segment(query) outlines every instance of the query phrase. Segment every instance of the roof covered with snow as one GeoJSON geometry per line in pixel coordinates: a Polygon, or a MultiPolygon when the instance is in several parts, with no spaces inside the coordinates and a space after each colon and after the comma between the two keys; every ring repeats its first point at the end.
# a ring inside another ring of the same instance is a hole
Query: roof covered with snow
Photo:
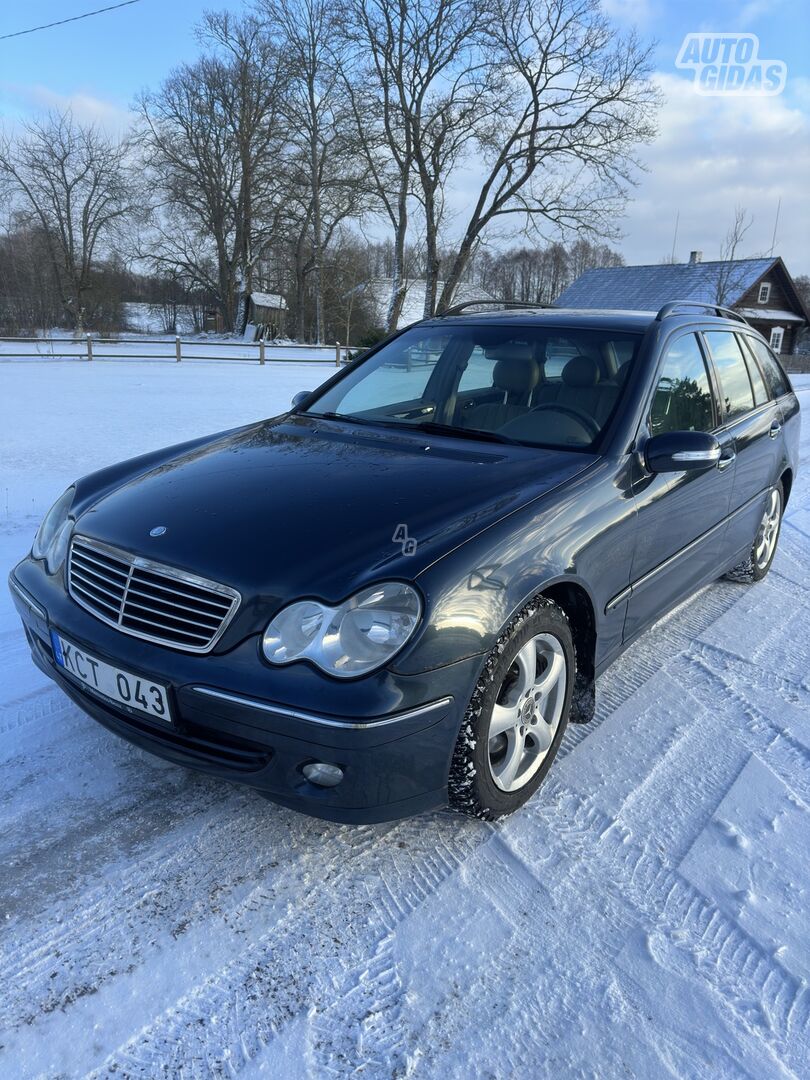
{"type": "Polygon", "coordinates": [[[279,294],[266,292],[259,292],[255,291],[251,293],[251,299],[254,305],[258,307],[276,308],[284,310],[287,306],[285,298],[279,294]]]}
{"type": "Polygon", "coordinates": [[[607,267],[588,270],[561,293],[556,302],[559,307],[642,310],[657,311],[664,304],[673,300],[693,300],[717,304],[718,282],[725,280],[723,304],[732,305],[739,301],[749,288],[779,260],[772,258],[727,261],[607,267]]]}
{"type": "Polygon", "coordinates": [[[746,318],[770,321],[794,322],[799,323],[804,321],[801,315],[787,310],[777,309],[741,307],[736,309],[746,318]]]}

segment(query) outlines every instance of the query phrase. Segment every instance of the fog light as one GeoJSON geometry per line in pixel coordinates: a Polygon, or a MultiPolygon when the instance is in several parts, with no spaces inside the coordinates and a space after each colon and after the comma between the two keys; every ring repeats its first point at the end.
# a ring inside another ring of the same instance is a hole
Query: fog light
{"type": "Polygon", "coordinates": [[[321,762],[314,762],[304,766],[302,771],[305,777],[311,782],[319,786],[329,788],[337,786],[343,778],[343,770],[339,767],[335,765],[321,762]]]}

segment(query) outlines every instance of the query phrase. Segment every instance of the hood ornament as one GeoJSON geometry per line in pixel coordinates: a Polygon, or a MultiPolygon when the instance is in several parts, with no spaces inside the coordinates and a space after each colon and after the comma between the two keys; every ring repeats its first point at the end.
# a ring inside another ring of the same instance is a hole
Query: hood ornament
{"type": "Polygon", "coordinates": [[[149,536],[154,538],[162,536],[167,532],[167,527],[160,525],[152,528],[149,533],[149,536]]]}

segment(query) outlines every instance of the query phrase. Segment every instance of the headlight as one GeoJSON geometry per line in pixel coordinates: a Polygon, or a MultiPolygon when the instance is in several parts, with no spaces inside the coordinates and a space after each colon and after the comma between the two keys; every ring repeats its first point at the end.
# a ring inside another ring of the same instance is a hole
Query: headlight
{"type": "Polygon", "coordinates": [[[55,502],[45,516],[37,532],[31,551],[33,558],[45,561],[48,572],[52,574],[58,570],[64,560],[67,550],[73,523],[68,514],[75,494],[75,488],[71,487],[55,502]]]}
{"type": "Polygon", "coordinates": [[[365,674],[386,663],[404,646],[415,630],[421,614],[421,602],[417,592],[405,583],[389,582],[364,589],[337,607],[332,607],[310,600],[293,603],[277,614],[265,630],[262,644],[264,655],[273,664],[284,664],[308,658],[327,674],[339,677],[352,677],[365,674]]]}

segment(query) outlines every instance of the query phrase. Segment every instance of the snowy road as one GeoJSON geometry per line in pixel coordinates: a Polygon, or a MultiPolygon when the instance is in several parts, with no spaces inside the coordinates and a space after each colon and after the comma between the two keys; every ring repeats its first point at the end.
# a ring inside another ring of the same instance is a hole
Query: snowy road
{"type": "MultiPolygon", "coordinates": [[[[772,573],[756,588],[718,582],[658,624],[600,680],[597,721],[569,732],[548,782],[525,809],[495,827],[442,813],[392,825],[354,828],[325,824],[273,807],[252,793],[169,766],[129,746],[85,717],[33,667],[8,596],[0,596],[0,977],[0,1076],[247,1077],[601,1077],[806,1077],[810,1043],[810,475],[806,469],[796,482],[772,573]]],[[[294,393],[329,375],[322,367],[48,363],[0,363],[0,558],[5,572],[28,547],[37,517],[77,474],[142,450],[279,411],[294,393]]],[[[805,409],[810,408],[810,377],[796,377],[805,409]]],[[[804,457],[810,450],[810,424],[805,424],[804,457]]]]}

